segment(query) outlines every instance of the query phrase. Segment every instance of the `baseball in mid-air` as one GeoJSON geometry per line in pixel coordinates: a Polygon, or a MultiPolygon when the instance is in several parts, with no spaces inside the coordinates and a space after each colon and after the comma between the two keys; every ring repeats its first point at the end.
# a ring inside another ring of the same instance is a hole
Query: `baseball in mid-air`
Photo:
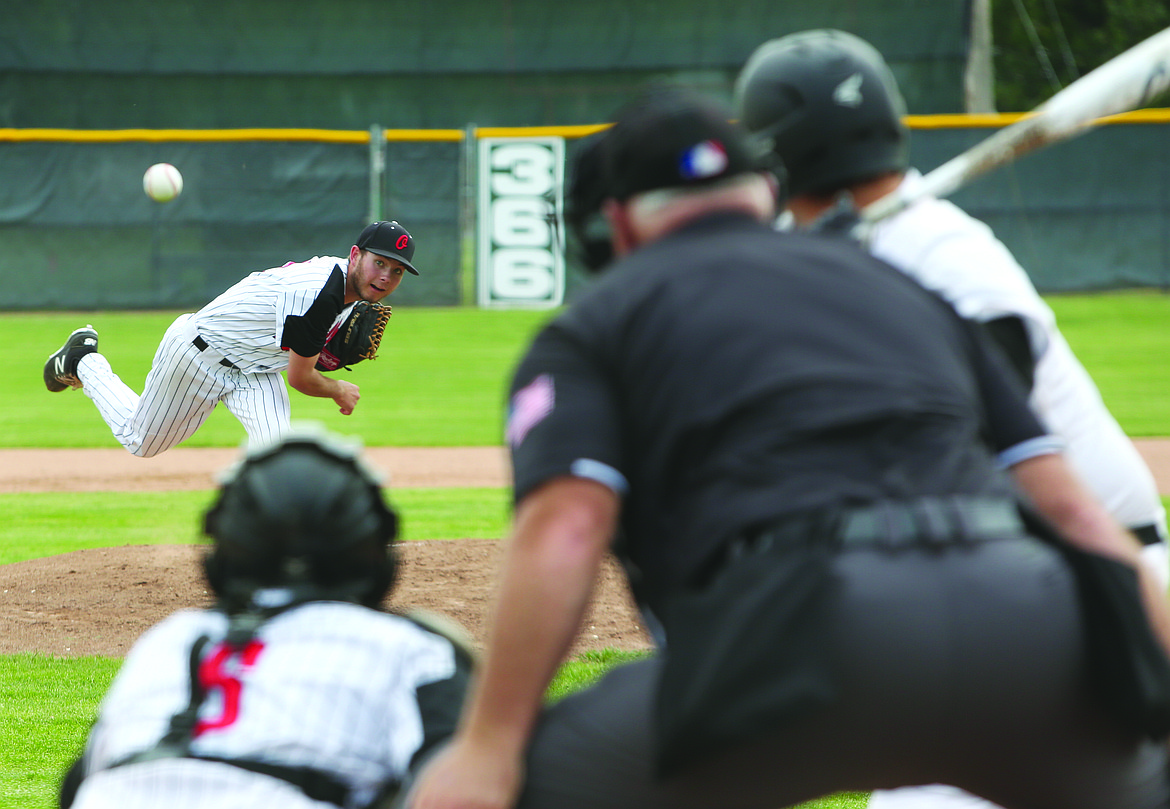
{"type": "Polygon", "coordinates": [[[167,202],[178,196],[183,188],[183,177],[176,167],[168,163],[156,163],[148,168],[143,177],[143,184],[145,192],[148,196],[157,202],[167,202]]]}

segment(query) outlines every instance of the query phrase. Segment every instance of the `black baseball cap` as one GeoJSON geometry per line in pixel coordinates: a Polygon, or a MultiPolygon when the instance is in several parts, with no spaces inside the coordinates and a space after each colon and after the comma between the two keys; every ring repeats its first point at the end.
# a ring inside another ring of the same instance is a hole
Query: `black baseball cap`
{"type": "Polygon", "coordinates": [[[400,261],[412,274],[419,275],[412,263],[415,247],[414,239],[397,221],[375,221],[365,227],[359,236],[356,244],[358,248],[400,261]]]}
{"type": "Polygon", "coordinates": [[[704,185],[736,175],[770,169],[773,161],[744,128],[734,121],[732,110],[716,100],[682,88],[661,86],[649,89],[619,112],[605,139],[607,196],[623,201],[634,195],[656,189],[704,185]]]}

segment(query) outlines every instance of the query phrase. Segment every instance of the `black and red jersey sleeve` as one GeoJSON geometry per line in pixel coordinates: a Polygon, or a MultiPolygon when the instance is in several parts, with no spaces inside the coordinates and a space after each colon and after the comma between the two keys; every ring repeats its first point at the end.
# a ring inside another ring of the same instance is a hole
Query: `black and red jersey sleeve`
{"type": "Polygon", "coordinates": [[[286,318],[281,338],[282,349],[290,350],[303,357],[312,357],[319,354],[327,342],[329,331],[345,305],[344,299],[346,275],[339,265],[335,265],[326,282],[309,306],[302,315],[290,315],[286,318]]]}

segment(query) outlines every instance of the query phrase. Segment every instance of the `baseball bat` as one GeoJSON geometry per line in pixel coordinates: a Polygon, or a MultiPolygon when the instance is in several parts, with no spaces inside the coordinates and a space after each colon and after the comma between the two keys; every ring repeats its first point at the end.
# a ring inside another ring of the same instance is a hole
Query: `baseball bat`
{"type": "Polygon", "coordinates": [[[892,193],[861,210],[862,223],[872,223],[897,213],[924,196],[944,197],[977,177],[1036,149],[1071,138],[1093,127],[1100,118],[1138,108],[1170,86],[1170,27],[1111,59],[1058,92],[1027,116],[989,137],[925,175],[923,181],[913,193],[892,193]]]}

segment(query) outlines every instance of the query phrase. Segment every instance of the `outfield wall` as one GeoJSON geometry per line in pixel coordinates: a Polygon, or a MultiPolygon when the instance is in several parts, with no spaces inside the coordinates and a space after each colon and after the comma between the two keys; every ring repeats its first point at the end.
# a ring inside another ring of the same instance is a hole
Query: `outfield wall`
{"type": "MultiPolygon", "coordinates": [[[[373,218],[397,218],[415,235],[421,276],[410,278],[395,294],[396,304],[441,305],[474,304],[477,267],[475,248],[477,182],[475,145],[485,137],[563,137],[568,160],[582,137],[602,125],[519,129],[381,130],[0,130],[0,310],[197,307],[249,272],[316,255],[345,255],[363,225],[373,218]],[[141,179],[145,167],[160,160],[176,164],[185,176],[184,193],[174,202],[158,205],[143,195],[141,179]]],[[[956,193],[953,199],[993,226],[1045,292],[1135,287],[1170,288],[1170,165],[1165,144],[1170,134],[1170,110],[1151,110],[1119,116],[1079,138],[1027,156],[956,193]]],[[[996,116],[910,116],[913,164],[927,171],[1017,118],[996,116]]],[[[588,281],[574,257],[570,238],[564,290],[568,299],[588,281]]]]}
{"type": "Polygon", "coordinates": [[[971,48],[971,0],[818,0],[814,3],[785,3],[772,0],[710,0],[549,2],[545,0],[295,0],[241,0],[227,4],[185,0],[56,0],[38,3],[0,2],[0,126],[96,129],[131,127],[173,128],[312,127],[365,130],[372,121],[396,128],[586,124],[604,119],[648,81],[674,81],[725,97],[749,54],[765,39],[809,28],[837,27],[864,37],[885,55],[913,114],[966,112],[964,88],[971,48]]]}

